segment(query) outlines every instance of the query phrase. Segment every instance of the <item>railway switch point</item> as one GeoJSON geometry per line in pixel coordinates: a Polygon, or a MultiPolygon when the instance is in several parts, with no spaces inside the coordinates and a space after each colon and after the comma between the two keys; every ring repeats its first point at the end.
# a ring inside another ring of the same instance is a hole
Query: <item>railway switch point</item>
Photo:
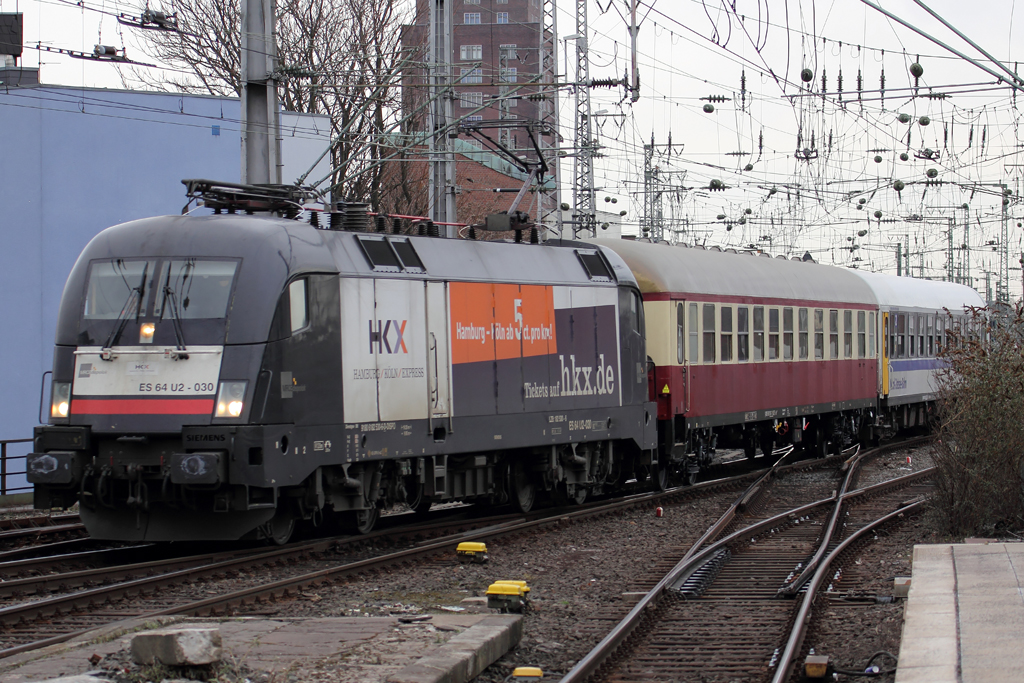
{"type": "Polygon", "coordinates": [[[462,542],[458,544],[456,551],[460,563],[485,563],[489,558],[486,544],[481,542],[462,542]]]}
{"type": "Polygon", "coordinates": [[[822,679],[828,674],[829,664],[829,657],[826,655],[809,655],[805,660],[805,673],[808,678],[815,679],[822,679]]]}
{"type": "Polygon", "coordinates": [[[542,670],[538,667],[517,667],[512,674],[513,681],[528,681],[539,680],[544,677],[542,670]]]}

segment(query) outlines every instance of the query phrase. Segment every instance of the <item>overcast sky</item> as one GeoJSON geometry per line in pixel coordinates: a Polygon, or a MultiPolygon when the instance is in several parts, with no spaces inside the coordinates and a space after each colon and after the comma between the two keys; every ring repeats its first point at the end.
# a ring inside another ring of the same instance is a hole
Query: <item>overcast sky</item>
{"type": "MultiPolygon", "coordinates": [[[[969,217],[972,275],[998,268],[998,252],[985,242],[1001,240],[1002,184],[1020,194],[1020,116],[1011,90],[991,76],[857,0],[736,0],[735,12],[726,3],[695,0],[660,0],[640,7],[640,102],[629,104],[621,89],[592,91],[603,156],[596,163],[599,208],[627,209],[627,229],[636,229],[642,210],[643,144],[674,142],[671,157],[661,147],[655,161],[666,183],[663,205],[680,239],[737,247],[755,245],[778,254],[810,250],[822,261],[879,269],[895,269],[895,242],[911,242],[914,273],[940,277],[946,268],[947,221],[953,217],[955,244],[963,243],[962,224],[969,217]],[[919,55],[924,74],[915,93],[908,67],[919,55]],[[709,95],[726,96],[709,115],[702,110],[709,95]],[[815,75],[808,87],[799,78],[804,67],[815,75]],[[798,150],[811,147],[815,150],[809,159],[795,158],[798,150]],[[716,193],[706,188],[717,179],[728,189],[716,193]],[[861,100],[856,99],[858,69],[864,82],[861,100]],[[930,168],[942,184],[924,184],[930,168]],[[821,73],[826,75],[826,97],[821,97],[821,73]],[[899,123],[899,112],[911,116],[910,124],[899,123]],[[933,150],[934,159],[921,159],[925,149],[933,150]],[[905,185],[899,193],[892,188],[897,179],[905,185]],[[840,74],[844,96],[836,96],[840,74]],[[747,89],[741,103],[741,74],[747,89]],[[945,99],[925,95],[944,92],[945,99]]],[[[0,0],[0,12],[24,11],[26,43],[88,51],[98,43],[128,48],[128,56],[145,61],[136,36],[97,10],[139,13],[145,5],[95,0],[82,7],[59,0],[0,0]]],[[[1013,0],[974,2],[929,0],[929,7],[1013,70],[1015,58],[1024,61],[1024,16],[1016,16],[1013,0]]],[[[590,2],[591,78],[621,78],[630,61],[625,3],[590,2]]],[[[26,49],[24,65],[41,64],[44,83],[78,86],[121,87],[115,67],[26,49]]],[[[884,8],[971,57],[985,59],[911,0],[884,0],[884,8]]],[[[1024,211],[1014,194],[1008,206],[1010,262],[1016,267],[1022,239],[1015,223],[1024,211]]],[[[560,37],[576,33],[571,3],[563,2],[558,17],[560,37]]],[[[572,100],[566,90],[560,104],[567,147],[572,144],[572,100]]],[[[559,58],[573,77],[574,42],[559,58]]],[[[1020,292],[1019,266],[1011,289],[1020,292]]],[[[952,256],[962,269],[963,251],[952,256]]]]}

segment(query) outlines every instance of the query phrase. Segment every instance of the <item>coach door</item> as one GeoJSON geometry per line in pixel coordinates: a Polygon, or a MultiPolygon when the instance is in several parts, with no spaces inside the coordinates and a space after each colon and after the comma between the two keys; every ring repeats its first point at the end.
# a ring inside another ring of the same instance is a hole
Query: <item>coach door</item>
{"type": "Polygon", "coordinates": [[[890,346],[892,337],[890,331],[890,316],[888,311],[882,313],[883,333],[883,343],[880,345],[882,350],[881,373],[881,380],[882,384],[880,394],[884,397],[888,395],[889,391],[889,360],[891,351],[890,346]]]}
{"type": "Polygon", "coordinates": [[[446,419],[450,417],[450,360],[448,330],[448,300],[447,283],[430,281],[426,283],[426,332],[429,417],[432,431],[442,427],[449,428],[446,419]]]}

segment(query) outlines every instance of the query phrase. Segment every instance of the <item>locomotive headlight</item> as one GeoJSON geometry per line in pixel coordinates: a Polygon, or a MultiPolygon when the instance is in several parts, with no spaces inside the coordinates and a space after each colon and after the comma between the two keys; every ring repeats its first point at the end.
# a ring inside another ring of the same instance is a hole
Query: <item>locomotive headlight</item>
{"type": "Polygon", "coordinates": [[[54,382],[52,385],[51,400],[51,417],[56,418],[65,418],[69,415],[69,411],[71,396],[71,383],[67,382],[54,382]]]}
{"type": "Polygon", "coordinates": [[[140,327],[140,333],[139,344],[150,344],[153,342],[153,338],[155,331],[155,323],[143,323],[140,327]]]}
{"type": "Polygon", "coordinates": [[[215,413],[214,417],[221,418],[236,418],[241,416],[244,408],[244,399],[247,386],[247,382],[241,381],[228,381],[220,383],[215,408],[215,413]]]}

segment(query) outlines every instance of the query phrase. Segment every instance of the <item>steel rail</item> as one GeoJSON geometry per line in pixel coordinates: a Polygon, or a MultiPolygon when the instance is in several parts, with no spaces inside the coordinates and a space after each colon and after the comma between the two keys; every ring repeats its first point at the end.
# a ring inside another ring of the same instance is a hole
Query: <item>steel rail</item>
{"type": "MultiPolygon", "coordinates": [[[[281,594],[348,574],[364,572],[377,567],[406,562],[415,557],[426,556],[449,549],[466,540],[486,540],[572,519],[583,519],[656,502],[688,498],[695,494],[710,492],[757,476],[757,472],[748,472],[737,476],[659,492],[635,494],[607,503],[584,505],[570,511],[557,510],[518,522],[501,521],[478,530],[447,535],[440,539],[388,555],[320,570],[235,592],[146,614],[143,618],[173,614],[193,614],[231,607],[267,594],[281,594]]],[[[142,592],[147,588],[229,571],[238,564],[249,566],[255,561],[268,561],[274,557],[296,552],[293,546],[263,553],[135,580],[115,586],[89,590],[0,609],[0,623],[22,620],[43,610],[47,614],[89,606],[95,602],[142,592]]],[[[66,641],[83,633],[76,631],[0,650],[0,659],[66,641]]],[[[784,471],[815,468],[833,461],[834,457],[823,460],[804,461],[787,465],[776,464],[773,470],[784,471]]],[[[385,532],[376,532],[365,536],[353,537],[353,541],[369,540],[385,532]]],[[[422,532],[421,526],[396,530],[405,534],[422,532]]],[[[138,619],[113,621],[108,627],[138,619]]],[[[337,539],[312,543],[335,543],[337,539]]]]}
{"type": "MultiPolygon", "coordinates": [[[[655,608],[666,590],[677,590],[698,569],[715,556],[717,552],[744,537],[754,535],[819,507],[838,502],[838,496],[835,491],[832,496],[782,513],[740,529],[701,550],[696,550],[710,538],[710,529],[691,548],[686,554],[627,614],[610,632],[561,679],[561,683],[581,683],[594,675],[605,661],[620,647],[639,625],[645,611],[655,608]]],[[[840,469],[847,471],[846,482],[858,464],[865,459],[895,449],[916,445],[928,441],[932,437],[922,437],[917,439],[889,444],[862,452],[858,452],[844,461],[840,469]]],[[[934,467],[920,472],[847,493],[845,497],[850,498],[866,495],[881,489],[898,486],[931,473],[934,467]]],[[[730,523],[735,514],[735,504],[711,527],[720,531],[728,526],[729,522],[722,523],[728,515],[730,523]]],[[[795,463],[777,469],[786,471],[802,463],[795,463]]],[[[749,492],[745,492],[736,503],[746,499],[749,492]]],[[[833,456],[818,463],[835,460],[837,456],[833,456]]]]}
{"type": "Polygon", "coordinates": [[[927,501],[919,500],[908,503],[861,528],[838,545],[818,568],[808,586],[785,648],[776,666],[775,674],[772,679],[772,683],[785,683],[789,678],[795,657],[803,643],[810,614],[817,591],[830,569],[832,563],[855,541],[868,532],[889,521],[921,507],[927,501]]]}

